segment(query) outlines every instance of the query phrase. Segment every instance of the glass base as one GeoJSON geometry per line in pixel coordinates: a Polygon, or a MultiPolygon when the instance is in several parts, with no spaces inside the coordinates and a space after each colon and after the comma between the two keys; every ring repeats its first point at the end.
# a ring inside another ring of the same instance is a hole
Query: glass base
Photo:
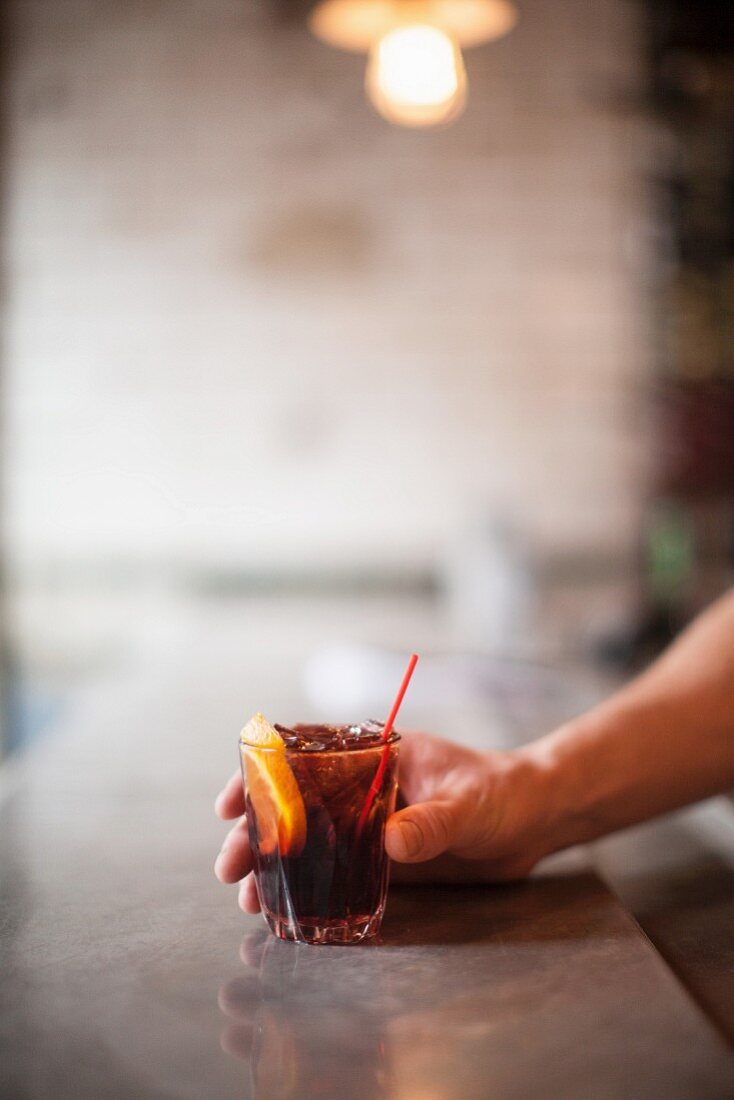
{"type": "Polygon", "coordinates": [[[273,914],[264,909],[264,914],[271,931],[276,937],[286,940],[311,944],[354,944],[373,938],[379,931],[382,921],[383,909],[372,915],[363,917],[355,916],[340,920],[319,920],[315,918],[305,918],[296,924],[285,916],[273,914]]]}

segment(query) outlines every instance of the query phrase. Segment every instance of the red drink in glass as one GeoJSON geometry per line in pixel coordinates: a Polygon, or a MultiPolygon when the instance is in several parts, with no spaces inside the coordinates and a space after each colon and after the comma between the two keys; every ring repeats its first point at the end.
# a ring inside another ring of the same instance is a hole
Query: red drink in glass
{"type": "Polygon", "coordinates": [[[384,846],[385,824],[395,805],[399,735],[393,733],[386,744],[381,741],[383,725],[374,721],[352,726],[275,726],[285,746],[277,749],[240,742],[249,836],[255,862],[255,873],[262,910],[273,933],[280,938],[315,943],[354,943],[377,934],[384,912],[388,875],[388,861],[384,846]],[[360,817],[384,753],[387,757],[380,784],[361,828],[360,817]]]}

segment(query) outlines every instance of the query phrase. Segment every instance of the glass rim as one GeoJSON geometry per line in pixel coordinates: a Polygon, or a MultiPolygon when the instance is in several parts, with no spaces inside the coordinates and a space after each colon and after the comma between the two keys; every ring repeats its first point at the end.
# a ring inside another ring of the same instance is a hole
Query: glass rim
{"type": "Polygon", "coordinates": [[[285,745],[285,749],[279,747],[256,745],[248,742],[240,735],[239,744],[240,748],[266,753],[285,753],[289,755],[300,755],[314,758],[334,755],[347,756],[383,751],[386,746],[397,746],[401,740],[401,734],[394,729],[387,740],[359,748],[334,748],[318,750],[313,750],[285,745]]]}

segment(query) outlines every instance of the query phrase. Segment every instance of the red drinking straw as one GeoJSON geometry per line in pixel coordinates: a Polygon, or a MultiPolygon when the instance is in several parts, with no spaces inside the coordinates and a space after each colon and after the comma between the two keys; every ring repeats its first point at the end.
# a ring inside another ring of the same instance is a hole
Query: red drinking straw
{"type": "Polygon", "coordinates": [[[381,738],[385,745],[375,777],[368,792],[367,797],[359,818],[357,829],[357,836],[361,834],[373,802],[380,788],[389,757],[389,746],[388,741],[398,712],[409,684],[418,660],[418,655],[414,653],[410,658],[407,668],[382,733],[381,738]]]}

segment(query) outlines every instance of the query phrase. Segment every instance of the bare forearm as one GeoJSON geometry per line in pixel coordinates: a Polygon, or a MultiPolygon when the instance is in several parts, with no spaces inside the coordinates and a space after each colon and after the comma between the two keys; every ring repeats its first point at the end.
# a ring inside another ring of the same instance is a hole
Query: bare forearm
{"type": "Polygon", "coordinates": [[[593,838],[734,787],[734,594],[730,594],[703,614],[649,670],[603,704],[522,751],[537,768],[550,851],[593,838]]]}

